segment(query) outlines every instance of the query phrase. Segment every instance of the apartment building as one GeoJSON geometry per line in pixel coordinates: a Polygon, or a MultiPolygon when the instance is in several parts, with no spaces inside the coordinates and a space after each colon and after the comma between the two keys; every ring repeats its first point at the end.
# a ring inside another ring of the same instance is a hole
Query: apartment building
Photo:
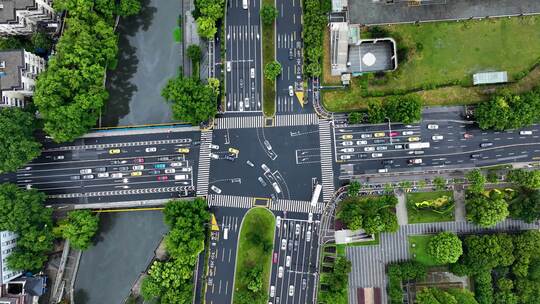
{"type": "Polygon", "coordinates": [[[21,275],[22,272],[10,270],[7,266],[6,263],[7,258],[16,247],[16,243],[18,236],[16,233],[8,231],[1,231],[0,234],[0,285],[5,284],[21,275]]]}
{"type": "Polygon", "coordinates": [[[32,96],[34,91],[36,78],[38,74],[44,71],[47,62],[43,58],[21,49],[22,50],[16,50],[0,51],[0,90],[1,94],[0,107],[23,107],[26,105],[28,98],[32,96]]]}
{"type": "Polygon", "coordinates": [[[57,17],[52,7],[52,0],[0,0],[0,35],[29,35],[40,25],[57,27],[58,22],[57,17]]]}

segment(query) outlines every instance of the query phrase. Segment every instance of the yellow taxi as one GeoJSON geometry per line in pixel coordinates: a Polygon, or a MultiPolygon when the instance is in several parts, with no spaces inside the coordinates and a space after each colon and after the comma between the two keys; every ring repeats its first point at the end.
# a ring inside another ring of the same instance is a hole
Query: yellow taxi
{"type": "Polygon", "coordinates": [[[341,135],[343,136],[340,138],[345,139],[352,139],[353,137],[353,135],[349,134],[345,135],[341,135]]]}
{"type": "Polygon", "coordinates": [[[409,137],[408,140],[409,142],[413,142],[420,141],[420,138],[418,137],[409,137]]]}
{"type": "Polygon", "coordinates": [[[385,133],[383,132],[376,132],[378,133],[374,133],[374,137],[377,137],[375,138],[380,137],[384,137],[385,135],[385,133]]]}
{"type": "Polygon", "coordinates": [[[178,151],[178,153],[182,153],[186,154],[190,152],[190,149],[188,148],[180,148],[176,151],[178,151]]]}
{"type": "Polygon", "coordinates": [[[228,149],[228,152],[232,154],[238,155],[239,154],[239,150],[235,148],[232,148],[232,147],[228,149]]]}
{"type": "Polygon", "coordinates": [[[121,153],[121,150],[119,149],[110,149],[109,152],[109,154],[117,154],[121,153]]]}
{"type": "Polygon", "coordinates": [[[132,173],[131,171],[131,176],[142,176],[142,172],[140,171],[133,171],[132,173]]]}

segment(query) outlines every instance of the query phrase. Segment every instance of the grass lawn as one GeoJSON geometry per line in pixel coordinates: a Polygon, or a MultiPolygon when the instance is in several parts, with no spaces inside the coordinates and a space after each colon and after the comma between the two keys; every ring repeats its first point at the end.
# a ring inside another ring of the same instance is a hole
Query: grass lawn
{"type": "Polygon", "coordinates": [[[175,42],[180,43],[182,40],[182,29],[178,26],[174,28],[173,33],[173,37],[175,42]]]}
{"type": "Polygon", "coordinates": [[[414,207],[416,202],[420,202],[428,200],[432,200],[445,195],[450,197],[453,199],[453,191],[436,191],[432,192],[407,193],[407,208],[409,223],[422,223],[435,222],[454,221],[454,211],[453,209],[449,212],[443,214],[430,210],[416,210],[414,207]]]}
{"type": "Polygon", "coordinates": [[[265,252],[262,245],[265,242],[273,243],[274,230],[275,226],[275,217],[271,212],[264,208],[253,208],[246,214],[242,224],[239,240],[237,263],[235,274],[235,297],[242,293],[251,293],[244,283],[243,275],[247,272],[255,267],[262,267],[262,287],[260,301],[254,302],[254,304],[267,304],[267,295],[269,284],[269,277],[271,268],[272,254],[272,250],[265,252]],[[258,240],[255,242],[252,240],[258,240]]]}
{"type": "MultiPolygon", "coordinates": [[[[269,80],[264,77],[264,68],[266,64],[271,62],[275,60],[275,44],[274,40],[275,23],[269,26],[262,24],[262,38],[263,66],[262,64],[263,72],[263,112],[266,117],[271,117],[275,115],[275,98],[276,94],[275,89],[275,82],[269,80]]],[[[274,5],[274,0],[263,0],[263,5],[265,4],[274,5]]]]}
{"type": "Polygon", "coordinates": [[[435,261],[427,252],[428,244],[432,236],[430,235],[416,235],[414,236],[408,236],[409,245],[409,249],[412,259],[417,261],[428,266],[436,266],[441,265],[435,261]],[[414,248],[413,246],[414,243],[414,248]]]}
{"type": "MultiPolygon", "coordinates": [[[[508,71],[509,81],[516,81],[529,71],[540,60],[540,16],[501,18],[455,22],[436,22],[430,23],[383,26],[395,37],[399,37],[400,43],[408,48],[408,60],[404,62],[398,58],[398,69],[394,72],[388,73],[380,80],[370,79],[368,87],[369,94],[378,94],[389,95],[397,93],[414,92],[423,97],[426,105],[449,105],[475,103],[487,99],[494,90],[503,86],[488,86],[472,87],[472,73],[484,71],[508,71]],[[434,86],[444,86],[434,90],[434,86]]],[[[323,91],[323,101],[328,110],[339,111],[362,110],[366,105],[368,100],[359,83],[361,81],[357,78],[352,81],[350,90],[323,91]]],[[[509,89],[518,93],[528,89],[540,79],[539,69],[535,69],[530,77],[526,77],[515,83],[506,85],[509,89]]]]}

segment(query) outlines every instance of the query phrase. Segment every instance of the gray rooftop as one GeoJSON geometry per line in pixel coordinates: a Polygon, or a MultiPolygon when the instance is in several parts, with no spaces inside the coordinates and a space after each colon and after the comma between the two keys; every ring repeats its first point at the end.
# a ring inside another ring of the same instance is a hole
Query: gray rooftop
{"type": "Polygon", "coordinates": [[[349,70],[353,73],[369,72],[386,71],[395,69],[395,60],[394,45],[391,40],[377,40],[373,41],[367,40],[361,40],[360,45],[353,45],[349,46],[349,64],[350,62],[349,70]],[[376,59],[371,65],[369,62],[369,57],[376,59]]]}
{"type": "Polygon", "coordinates": [[[501,72],[487,72],[477,73],[473,75],[473,83],[474,85],[487,84],[504,83],[508,81],[507,71],[503,71],[501,72]]]}
{"type": "Polygon", "coordinates": [[[351,23],[362,24],[366,25],[396,23],[403,23],[421,21],[449,20],[458,19],[481,18],[488,16],[494,17],[495,16],[529,14],[535,14],[540,13],[540,1],[536,0],[450,0],[425,1],[422,5],[416,6],[409,6],[408,1],[394,0],[394,4],[387,4],[388,0],[357,0],[353,1],[349,1],[349,18],[351,23]]]}
{"type": "Polygon", "coordinates": [[[37,8],[36,3],[35,5],[35,0],[0,0],[0,5],[4,6],[0,10],[0,23],[7,23],[16,21],[16,17],[15,12],[16,10],[29,9],[33,9],[37,8]]]}
{"type": "Polygon", "coordinates": [[[0,90],[8,90],[13,88],[17,88],[21,86],[20,71],[24,64],[24,50],[10,50],[8,51],[0,51],[0,65],[3,61],[5,65],[4,69],[0,67],[0,90]]]}

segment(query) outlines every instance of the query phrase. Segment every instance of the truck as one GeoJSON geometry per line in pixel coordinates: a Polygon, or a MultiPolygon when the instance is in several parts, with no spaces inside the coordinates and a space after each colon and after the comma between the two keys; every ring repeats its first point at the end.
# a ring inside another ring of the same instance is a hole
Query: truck
{"type": "Polygon", "coordinates": [[[316,206],[317,203],[319,199],[320,194],[322,189],[322,185],[320,184],[316,184],[314,188],[314,189],[311,200],[311,206],[316,206]]]}
{"type": "Polygon", "coordinates": [[[175,180],[187,180],[189,178],[188,175],[184,174],[179,174],[181,175],[175,175],[175,180]]]}
{"type": "Polygon", "coordinates": [[[413,142],[415,143],[410,143],[406,145],[407,149],[422,149],[431,147],[429,142],[413,142]]]}

